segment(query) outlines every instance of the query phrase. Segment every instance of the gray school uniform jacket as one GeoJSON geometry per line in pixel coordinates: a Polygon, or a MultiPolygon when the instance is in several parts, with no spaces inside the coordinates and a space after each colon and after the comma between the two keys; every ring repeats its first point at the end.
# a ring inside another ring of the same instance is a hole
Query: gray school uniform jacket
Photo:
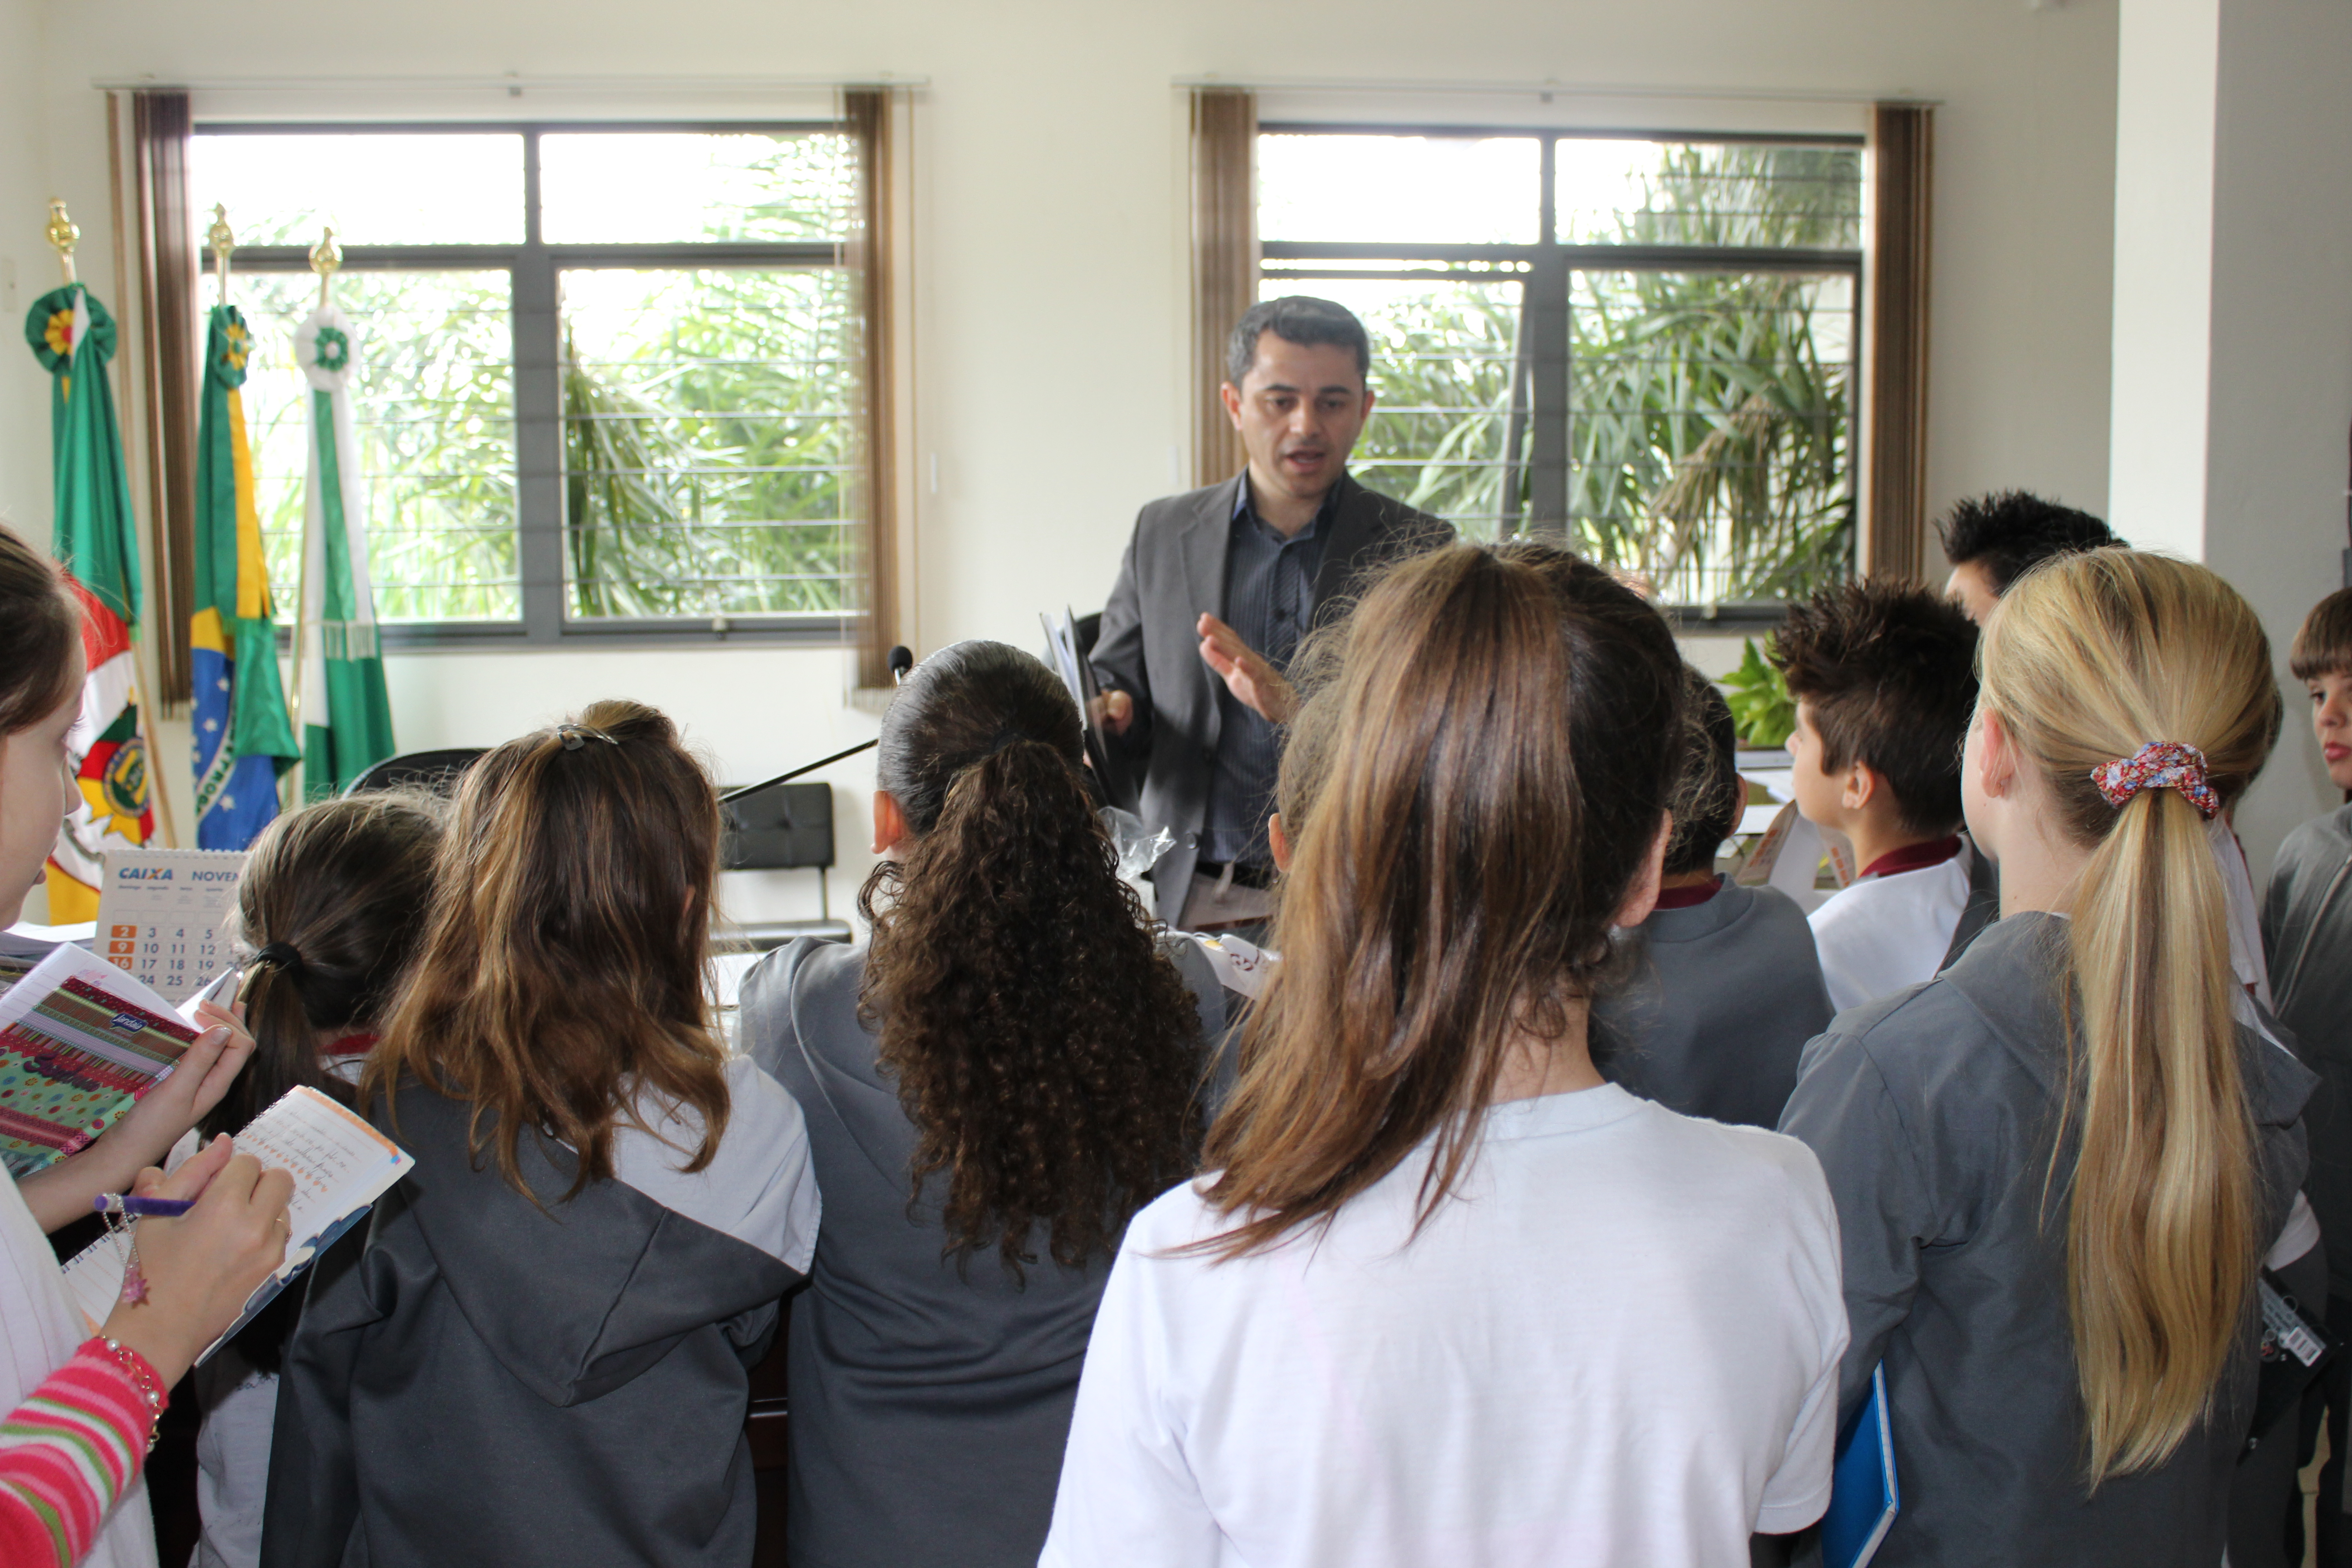
{"type": "Polygon", "coordinates": [[[2331,1296],[2352,1298],[2352,805],[2300,826],[2284,843],[2275,862],[2260,918],[2278,1017],[2294,1037],[2300,1057],[2320,1079],[2305,1115],[2312,1150],[2305,1190],[2327,1245],[2331,1296]]]}
{"type": "Polygon", "coordinates": [[[1630,968],[1626,981],[1594,1005],[1592,1027],[1598,1067],[1612,1082],[1679,1113],[1727,1122],[1774,1128],[1794,1083],[1805,1043],[1828,1027],[1832,1015],[1809,922],[1794,902],[1775,889],[1726,882],[1709,900],[1694,907],[1658,910],[1624,937],[1630,968]]]}
{"type": "Polygon", "coordinates": [[[261,1559],[262,1568],[445,1568],[464,1563],[554,1568],[690,1563],[750,1568],[757,1506],[745,1426],[749,1373],[773,1339],[779,1299],[803,1277],[761,1249],[680,1215],[617,1180],[598,1181],[565,1200],[576,1166],[561,1143],[525,1138],[518,1152],[522,1173],[543,1209],[506,1184],[494,1160],[467,1153],[467,1106],[410,1085],[400,1091],[397,1138],[417,1166],[378,1204],[370,1222],[320,1261],[281,1377],[261,1559]]]}
{"type": "MultiPolygon", "coordinates": [[[[1902,1508],[1874,1562],[1880,1568],[1934,1563],[1939,1568],[2210,1568],[2221,1560],[2231,1475],[2252,1416],[2257,1329],[2250,1308],[2242,1357],[2227,1374],[2212,1415],[2164,1465],[2084,1489],[2085,1439],[2065,1294],[2066,1218],[2074,1131],[2043,1201],[2065,1071],[2058,967],[2065,921],[2034,912],[2001,920],[1938,979],[1841,1014],[1830,1032],[1812,1043],[1780,1125],[1819,1155],[1839,1213],[1851,1340],[1841,1374],[1841,1421],[1851,1420],[1883,1358],[1902,1508]]],[[[2267,1239],[2280,1231],[2305,1163],[2299,1113],[2314,1079],[2288,1053],[2242,1026],[2239,1039],[2262,1182],[2257,1233],[2267,1239]]]]}
{"type": "MultiPolygon", "coordinates": [[[[743,981],[736,1038],[803,1106],[824,1212],[807,1290],[793,1301],[787,1337],[790,1402],[788,1554],[797,1568],[1034,1568],[1047,1533],[1077,1382],[1111,1256],[1069,1270],[1051,1259],[1043,1228],[1031,1241],[1035,1261],[1017,1283],[993,1252],[950,1258],[935,1202],[909,1213],[909,1171],[919,1138],[856,1012],[866,948],[805,939],[772,953],[743,981]]],[[[1190,941],[1162,942],[1192,990],[1205,1032],[1222,1018],[1220,989],[1206,959],[1190,941]]]]}

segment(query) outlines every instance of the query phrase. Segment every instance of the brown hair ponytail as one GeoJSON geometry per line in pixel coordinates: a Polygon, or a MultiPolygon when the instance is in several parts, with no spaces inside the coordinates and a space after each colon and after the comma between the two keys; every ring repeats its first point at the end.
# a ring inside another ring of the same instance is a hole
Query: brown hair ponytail
{"type": "Polygon", "coordinates": [[[2078,1007],[2064,1114],[2080,1125],[2068,1223],[2068,1295],[2093,1481],[2163,1463],[2204,1415],[2242,1331],[2261,1250],[2252,1129],[2243,1084],[2222,885],[2199,809],[2174,788],[2144,789],[2114,805],[2091,773],[2153,742],[2185,743],[2204,752],[2208,781],[2224,805],[2240,796],[2269,754],[2282,714],[2264,634],[2249,605],[2208,568],[2154,555],[2109,549],[2053,562],[2021,578],[1989,621],[1983,647],[1983,701],[2053,790],[2067,834],[2092,850],[2071,907],[2068,968],[2078,1007]]]}
{"type": "Polygon", "coordinates": [[[272,822],[254,846],[238,886],[237,918],[241,945],[257,954],[243,994],[256,1054],[201,1125],[205,1137],[238,1131],[290,1089],[300,1084],[347,1095],[321,1068],[317,1040],[321,1032],[358,1032],[382,1020],[418,945],[429,903],[444,808],[435,797],[377,791],[311,805],[272,822]]]}
{"type": "Polygon", "coordinates": [[[1436,1150],[1420,1197],[1423,1223],[1456,1187],[1516,1034],[1560,1038],[1611,962],[1610,925],[1653,847],[1676,771],[1682,665],[1665,622],[1638,597],[1585,562],[1540,545],[1464,546],[1437,551],[1391,570],[1305,661],[1312,684],[1284,763],[1280,795],[1295,848],[1271,942],[1285,960],[1246,1028],[1242,1079],[1209,1136],[1205,1163],[1221,1170],[1205,1195],[1237,1223],[1208,1246],[1229,1257],[1271,1246],[1299,1226],[1324,1222],[1433,1135],[1436,1150]]]}
{"type": "Polygon", "coordinates": [[[366,1071],[362,1098],[397,1091],[404,1077],[473,1103],[476,1146],[491,1148],[508,1182],[524,1191],[516,1153],[525,1133],[559,1139],[579,1156],[574,1191],[611,1174],[615,1126],[641,1122],[640,1098],[698,1113],[705,1137],[685,1171],[703,1170],[718,1149],[730,1110],[724,1049],[711,1028],[704,972],[720,826],[715,792],[666,715],[633,701],[594,703],[574,721],[506,742],[465,771],[436,869],[434,902],[421,955],[366,1071]]]}
{"type": "Polygon", "coordinates": [[[877,783],[898,803],[914,835],[901,859],[878,864],[859,898],[872,930],[860,1005],[919,1141],[911,1173],[919,1204],[928,1177],[944,1176],[941,1213],[953,1252],[993,1247],[1015,1275],[1030,1261],[1033,1228],[1049,1226],[1051,1256],[1068,1268],[1113,1250],[1131,1212],[1192,1169],[1202,1047],[1196,1005],[1173,966],[1157,949],[1080,779],[1079,716],[1061,682],[1034,658],[1003,644],[968,641],[928,658],[901,687],[884,722],[877,783]]]}

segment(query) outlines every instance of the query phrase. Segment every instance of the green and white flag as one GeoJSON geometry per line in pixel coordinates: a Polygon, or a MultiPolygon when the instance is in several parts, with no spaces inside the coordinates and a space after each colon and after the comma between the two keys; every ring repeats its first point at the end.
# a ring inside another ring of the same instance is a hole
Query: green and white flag
{"type": "Polygon", "coordinates": [[[366,768],[395,752],[370,579],[361,475],[348,387],[357,367],[352,322],[332,304],[323,304],[296,329],[296,358],[311,389],[302,597],[299,617],[305,792],[313,801],[337,794],[366,768]]]}

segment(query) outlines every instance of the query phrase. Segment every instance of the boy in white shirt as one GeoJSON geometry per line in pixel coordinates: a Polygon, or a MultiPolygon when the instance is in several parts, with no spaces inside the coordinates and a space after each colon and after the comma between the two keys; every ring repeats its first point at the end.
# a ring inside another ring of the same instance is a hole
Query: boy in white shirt
{"type": "Polygon", "coordinates": [[[1855,882],[1821,905],[1810,918],[1832,1004],[1841,1011],[1933,977],[1946,962],[1969,902],[1976,852],[1961,838],[1960,751],[1977,696],[1975,626],[1958,608],[1921,587],[1865,581],[1825,591],[1795,606],[1774,638],[1774,657],[1795,700],[1796,725],[1790,741],[1797,806],[1806,819],[1847,837],[1862,872],[1855,882]]]}

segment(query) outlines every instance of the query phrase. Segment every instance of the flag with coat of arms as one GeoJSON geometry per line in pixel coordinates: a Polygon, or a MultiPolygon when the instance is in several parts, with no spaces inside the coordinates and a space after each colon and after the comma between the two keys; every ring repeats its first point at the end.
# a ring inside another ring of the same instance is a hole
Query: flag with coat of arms
{"type": "Polygon", "coordinates": [[[48,921],[74,924],[95,919],[106,849],[144,844],[154,833],[146,750],[138,705],[131,641],[140,616],[141,581],[119,423],[105,367],[116,347],[116,326],[110,315],[84,285],[74,282],[39,297],[27,315],[26,336],[36,359],[53,375],[53,550],[82,606],[86,673],[79,717],[67,742],[79,792],[47,863],[48,921]]]}
{"type": "Polygon", "coordinates": [[[302,595],[298,625],[305,794],[314,800],[338,793],[368,767],[395,752],[370,577],[366,527],[349,388],[357,367],[352,324],[332,303],[322,303],[295,331],[295,356],[310,387],[310,432],[302,595]]]}
{"type": "Polygon", "coordinates": [[[191,621],[196,827],[199,848],[243,850],[278,812],[277,780],[300,757],[287,709],[278,660],[274,608],[261,537],[242,397],[252,341],[240,311],[223,303],[211,310],[199,416],[194,532],[194,611],[191,621]]]}

